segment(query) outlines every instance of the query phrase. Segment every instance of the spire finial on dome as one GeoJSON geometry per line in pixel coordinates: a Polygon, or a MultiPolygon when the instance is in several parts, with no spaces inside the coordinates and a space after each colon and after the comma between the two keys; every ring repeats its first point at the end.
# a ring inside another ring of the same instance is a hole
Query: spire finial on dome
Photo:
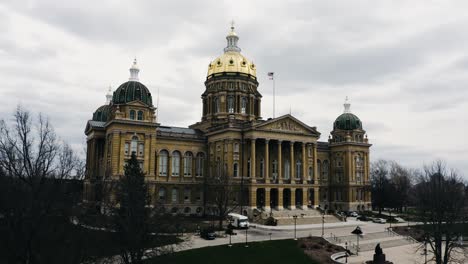
{"type": "Polygon", "coordinates": [[[135,57],[132,65],[130,69],[130,76],[129,81],[139,81],[139,79],[138,74],[140,70],[139,69],[137,65],[137,61],[136,57],[135,57]]]}
{"type": "Polygon", "coordinates": [[[235,31],[234,22],[232,19],[231,24],[231,30],[226,37],[227,41],[227,47],[224,48],[224,52],[230,52],[228,51],[236,52],[240,52],[241,50],[237,45],[239,38],[235,31]]]}
{"type": "Polygon", "coordinates": [[[113,97],[111,92],[111,88],[112,88],[109,84],[108,93],[106,95],[106,104],[108,104],[108,106],[111,102],[113,97]]]}
{"type": "Polygon", "coordinates": [[[350,106],[351,108],[351,104],[349,102],[348,96],[346,96],[344,106],[344,113],[351,113],[350,106]]]}

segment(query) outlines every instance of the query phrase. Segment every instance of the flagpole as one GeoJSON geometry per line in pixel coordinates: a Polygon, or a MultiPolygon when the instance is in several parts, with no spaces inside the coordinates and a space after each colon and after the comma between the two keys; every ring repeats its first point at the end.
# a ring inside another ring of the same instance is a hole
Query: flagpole
{"type": "Polygon", "coordinates": [[[274,76],[272,76],[273,82],[273,118],[275,118],[275,80],[274,76]]]}

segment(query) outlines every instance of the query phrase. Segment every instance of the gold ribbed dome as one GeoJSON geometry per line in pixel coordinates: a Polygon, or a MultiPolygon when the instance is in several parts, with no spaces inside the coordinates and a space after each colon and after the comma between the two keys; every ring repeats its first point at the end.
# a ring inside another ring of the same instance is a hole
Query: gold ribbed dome
{"type": "Polygon", "coordinates": [[[231,30],[226,37],[227,41],[227,46],[224,50],[224,53],[209,64],[207,76],[218,73],[225,72],[237,72],[251,75],[256,77],[256,65],[250,61],[240,53],[241,49],[237,46],[237,42],[239,38],[235,32],[233,26],[231,26],[231,30]]]}

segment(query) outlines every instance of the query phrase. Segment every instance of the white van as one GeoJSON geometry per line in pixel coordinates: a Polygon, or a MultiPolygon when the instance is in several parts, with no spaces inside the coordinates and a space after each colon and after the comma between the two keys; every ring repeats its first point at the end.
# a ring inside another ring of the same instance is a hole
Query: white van
{"type": "Polygon", "coordinates": [[[232,224],[234,228],[241,228],[245,229],[249,228],[249,224],[248,217],[246,217],[246,216],[234,213],[229,213],[227,219],[228,217],[228,220],[232,221],[232,224]]]}

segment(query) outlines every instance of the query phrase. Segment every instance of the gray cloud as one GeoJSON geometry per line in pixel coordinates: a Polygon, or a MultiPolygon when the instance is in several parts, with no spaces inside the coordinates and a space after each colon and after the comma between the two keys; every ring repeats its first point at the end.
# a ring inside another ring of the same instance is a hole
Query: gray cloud
{"type": "Polygon", "coordinates": [[[310,1],[210,1],[75,1],[31,0],[26,2],[7,0],[0,3],[0,71],[3,77],[0,92],[0,119],[7,118],[19,103],[35,112],[42,112],[48,115],[61,136],[79,150],[84,140],[84,126],[94,110],[104,103],[104,95],[109,84],[115,89],[128,78],[128,68],[133,57],[137,55],[141,69],[140,79],[151,90],[155,103],[158,89],[160,93],[159,121],[166,125],[187,126],[200,120],[201,100],[208,63],[221,54],[230,19],[235,19],[243,54],[255,62],[258,68],[259,89],[263,96],[263,118],[272,116],[272,84],[265,75],[270,71],[276,72],[277,116],[289,112],[322,132],[321,140],[326,141],[334,120],[341,113],[344,96],[350,96],[353,110],[362,120],[373,146],[372,158],[390,158],[415,168],[435,158],[442,158],[468,176],[466,143],[463,139],[468,128],[465,116],[468,111],[468,84],[466,47],[468,40],[465,30],[468,20],[464,12],[467,6],[464,2],[454,5],[442,3],[432,5],[424,1],[409,2],[341,1],[314,2],[310,1]]]}

